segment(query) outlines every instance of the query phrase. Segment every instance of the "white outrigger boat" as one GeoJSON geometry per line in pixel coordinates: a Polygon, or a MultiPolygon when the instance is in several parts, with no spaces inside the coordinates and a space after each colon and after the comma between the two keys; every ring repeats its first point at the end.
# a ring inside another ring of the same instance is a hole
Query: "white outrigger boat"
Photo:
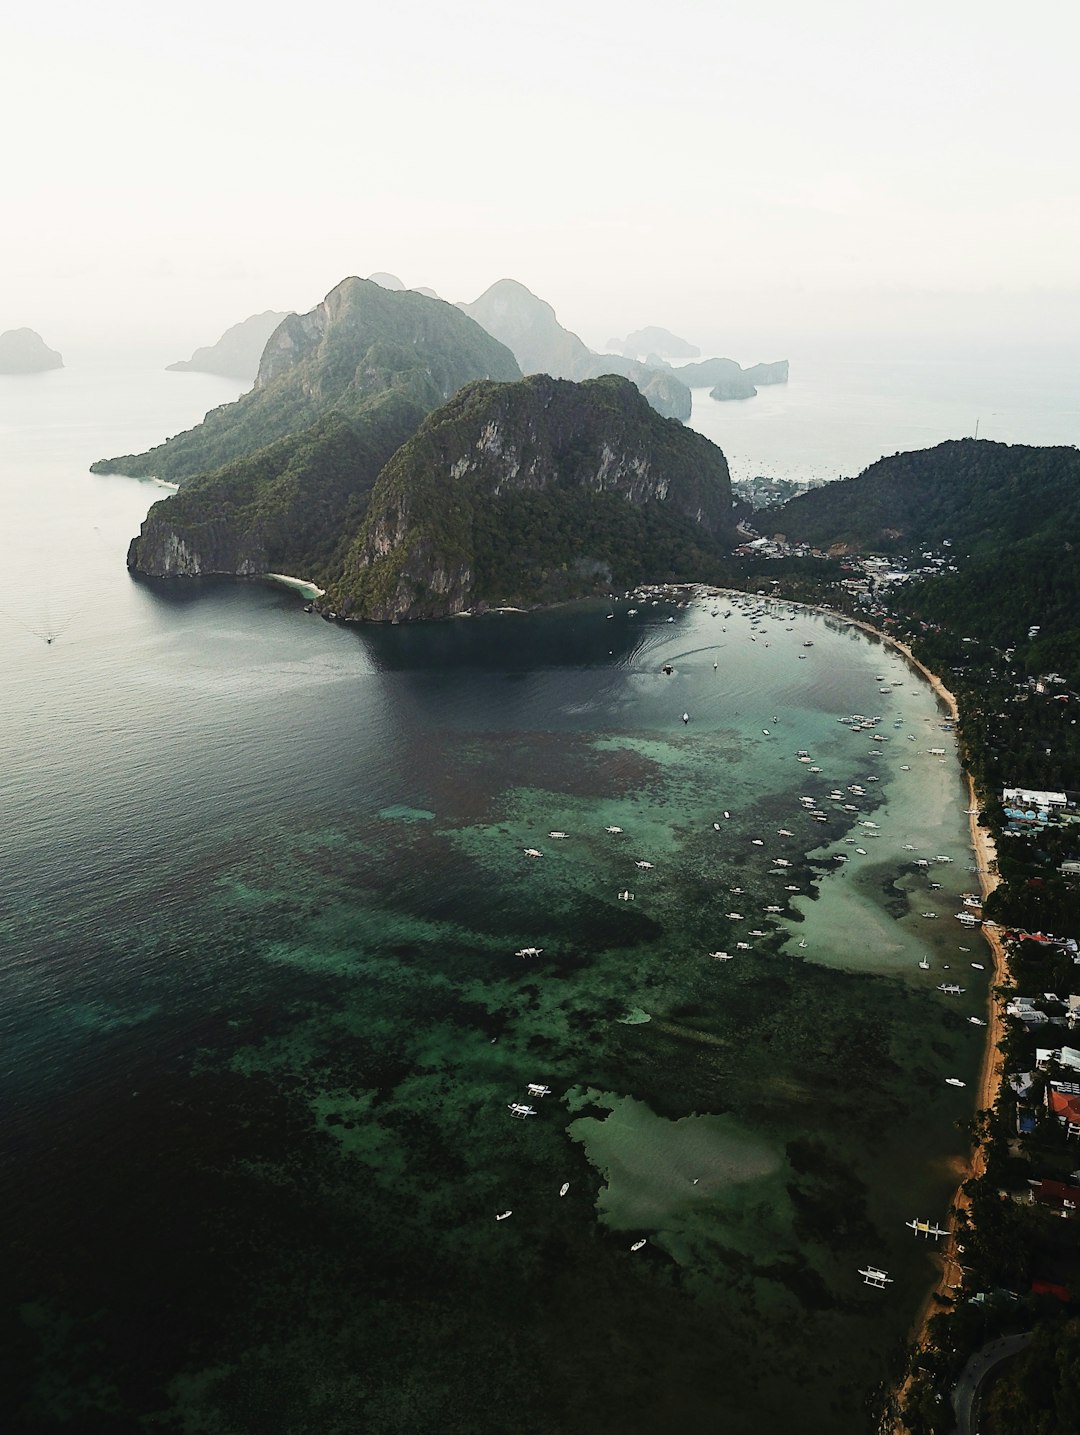
{"type": "Polygon", "coordinates": [[[865,1268],[858,1269],[858,1273],[864,1277],[864,1283],[877,1289],[884,1289],[887,1283],[893,1283],[893,1279],[883,1270],[869,1265],[865,1268]]]}

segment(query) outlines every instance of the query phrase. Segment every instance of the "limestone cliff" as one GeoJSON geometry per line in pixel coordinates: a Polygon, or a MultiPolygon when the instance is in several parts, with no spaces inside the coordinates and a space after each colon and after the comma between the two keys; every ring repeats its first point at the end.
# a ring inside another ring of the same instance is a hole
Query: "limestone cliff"
{"type": "Polygon", "coordinates": [[[322,583],[340,571],[341,558],[364,515],[374,479],[398,447],[414,433],[426,415],[467,382],[479,377],[516,378],[519,372],[511,353],[453,306],[410,292],[389,292],[371,281],[345,280],[310,314],[286,316],[266,345],[254,389],[236,403],[211,412],[200,426],[145,454],[96,464],[94,470],[160,474],[180,481],[179,493],[154,505],[128,553],[129,568],[155,576],[182,577],[208,573],[297,572],[322,583]]]}
{"type": "Polygon", "coordinates": [[[250,454],[283,437],[300,434],[326,415],[355,416],[377,395],[393,390],[409,393],[427,413],[466,382],[477,377],[514,378],[520,373],[511,353],[453,306],[409,291],[391,292],[370,281],[349,277],[308,314],[289,314],[277,327],[264,348],[254,388],[235,402],[209,412],[201,424],[146,452],[97,461],[91,470],[162,478],[182,485],[193,477],[250,454]]]}
{"type": "Polygon", "coordinates": [[[380,620],[437,617],[491,604],[548,602],[649,578],[701,578],[733,541],[730,480],[724,455],[704,437],[656,414],[631,383],[615,375],[578,384],[538,374],[514,385],[483,382],[470,385],[432,415],[386,466],[373,489],[367,517],[326,600],[329,607],[347,616],[380,620]]]}
{"type": "Polygon", "coordinates": [[[63,360],[59,353],[48,348],[39,334],[28,328],[20,328],[0,333],[0,374],[29,374],[63,367],[63,360]]]}

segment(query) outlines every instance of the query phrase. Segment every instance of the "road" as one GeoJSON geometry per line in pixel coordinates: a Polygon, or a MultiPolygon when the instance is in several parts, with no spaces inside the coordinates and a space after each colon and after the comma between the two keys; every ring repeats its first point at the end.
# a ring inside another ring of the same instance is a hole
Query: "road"
{"type": "Polygon", "coordinates": [[[1032,1339],[1033,1331],[1021,1334],[1001,1337],[991,1341],[970,1357],[963,1370],[951,1395],[951,1399],[957,1422],[956,1429],[957,1435],[977,1435],[976,1428],[973,1424],[973,1415],[980,1384],[992,1368],[1022,1350],[1032,1339]]]}

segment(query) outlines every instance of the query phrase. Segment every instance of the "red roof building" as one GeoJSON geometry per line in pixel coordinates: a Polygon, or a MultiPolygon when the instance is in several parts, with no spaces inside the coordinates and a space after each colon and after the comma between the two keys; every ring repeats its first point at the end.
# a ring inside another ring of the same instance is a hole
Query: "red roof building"
{"type": "Polygon", "coordinates": [[[1070,1137],[1076,1136],[1080,1137],[1080,1094],[1067,1093],[1050,1088],[1047,1092],[1047,1104],[1050,1111],[1065,1126],[1070,1137]]]}
{"type": "Polygon", "coordinates": [[[1031,1201],[1050,1208],[1066,1219],[1076,1218],[1080,1213],[1080,1187],[1049,1179],[1031,1182],[1031,1201]]]}

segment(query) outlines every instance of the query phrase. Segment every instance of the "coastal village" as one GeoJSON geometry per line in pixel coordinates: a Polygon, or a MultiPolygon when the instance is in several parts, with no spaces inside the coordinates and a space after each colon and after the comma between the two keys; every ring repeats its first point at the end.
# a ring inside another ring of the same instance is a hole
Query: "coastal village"
{"type": "MultiPolygon", "coordinates": [[[[820,597],[820,607],[881,634],[905,652],[950,703],[961,760],[968,774],[972,841],[981,890],[967,895],[954,919],[985,941],[993,964],[985,1058],[976,1107],[967,1127],[973,1142],[970,1166],[942,1225],[914,1219],[912,1229],[935,1244],[939,1279],[916,1324],[903,1380],[882,1420],[882,1429],[928,1435],[998,1431],[1003,1412],[1025,1409],[1012,1375],[1026,1360],[1025,1379],[1038,1385],[1041,1401],[1063,1411],[1059,1423],[1024,1426],[1044,1430],[1075,1429],[1076,1391],[1069,1383],[1070,1358],[1058,1348],[1075,1330],[1080,1298],[1080,843],[1080,775],[1072,771],[1080,696],[1057,671],[1026,673],[1014,667],[1015,648],[999,649],[911,613],[903,595],[910,582],[954,571],[949,540],[908,560],[872,555],[834,555],[749,532],[738,555],[756,564],[760,593],[808,596],[788,578],[769,577],[800,559],[839,571],[820,597]]],[[[887,1273],[868,1268],[866,1283],[886,1289],[887,1273]]],[[[1032,643],[1040,633],[1037,613],[1025,634],[1032,643]]]]}

